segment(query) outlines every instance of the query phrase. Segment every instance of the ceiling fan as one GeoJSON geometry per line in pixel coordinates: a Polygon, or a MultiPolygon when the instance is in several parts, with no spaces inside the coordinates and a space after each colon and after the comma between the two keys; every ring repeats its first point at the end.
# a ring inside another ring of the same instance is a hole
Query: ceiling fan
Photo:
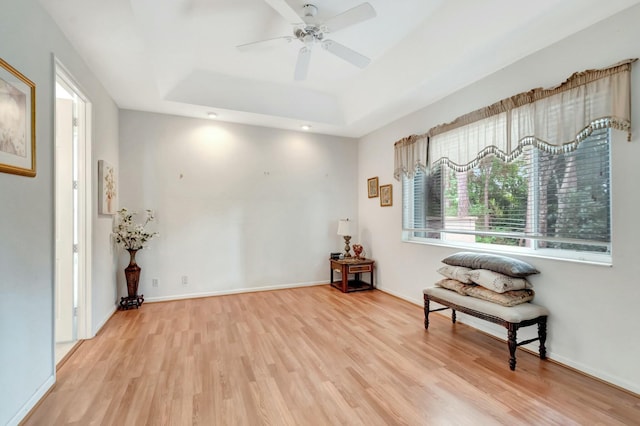
{"type": "Polygon", "coordinates": [[[369,58],[337,42],[325,38],[326,35],[375,17],[376,13],[371,4],[365,2],[333,17],[321,23],[317,23],[315,19],[318,8],[312,4],[305,4],[302,8],[303,16],[299,16],[297,12],[284,0],[264,0],[270,6],[291,23],[294,27],[292,36],[284,36],[243,44],[236,47],[240,50],[244,51],[259,47],[269,47],[298,40],[304,44],[299,51],[294,74],[295,80],[305,80],[307,75],[311,53],[314,46],[319,45],[327,51],[348,62],[360,68],[366,67],[370,62],[369,58]]]}

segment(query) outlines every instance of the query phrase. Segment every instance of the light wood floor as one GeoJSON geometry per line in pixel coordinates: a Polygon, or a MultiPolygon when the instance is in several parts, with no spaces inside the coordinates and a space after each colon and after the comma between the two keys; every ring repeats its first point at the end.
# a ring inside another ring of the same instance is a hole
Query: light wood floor
{"type": "Polygon", "coordinates": [[[343,294],[327,285],[296,289],[225,296],[143,305],[141,309],[115,313],[95,339],[84,342],[59,370],[57,384],[27,420],[26,425],[96,424],[139,425],[339,425],[469,425],[518,424],[563,425],[582,424],[627,425],[640,423],[640,399],[520,350],[516,372],[508,370],[506,344],[462,324],[452,325],[447,317],[433,314],[429,332],[423,329],[423,309],[378,291],[343,294]]]}

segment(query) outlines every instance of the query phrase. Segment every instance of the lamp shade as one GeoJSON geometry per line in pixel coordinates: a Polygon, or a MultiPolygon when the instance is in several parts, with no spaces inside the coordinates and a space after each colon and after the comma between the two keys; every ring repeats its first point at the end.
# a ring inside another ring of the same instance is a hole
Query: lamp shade
{"type": "Polygon", "coordinates": [[[344,236],[351,236],[353,235],[355,231],[355,227],[354,222],[353,222],[348,219],[341,219],[343,220],[339,220],[337,235],[344,236]]]}

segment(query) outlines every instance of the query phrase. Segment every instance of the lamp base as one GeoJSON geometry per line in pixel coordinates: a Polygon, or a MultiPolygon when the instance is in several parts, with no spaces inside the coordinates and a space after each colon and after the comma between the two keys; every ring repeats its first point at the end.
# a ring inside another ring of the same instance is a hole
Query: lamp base
{"type": "Polygon", "coordinates": [[[351,236],[344,236],[345,244],[345,249],[344,247],[345,252],[343,257],[348,258],[352,257],[350,253],[350,242],[351,236]]]}

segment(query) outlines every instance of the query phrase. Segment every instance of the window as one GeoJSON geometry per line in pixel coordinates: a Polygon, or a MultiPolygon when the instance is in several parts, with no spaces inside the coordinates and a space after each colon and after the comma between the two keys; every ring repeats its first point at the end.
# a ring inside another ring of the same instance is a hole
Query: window
{"type": "Polygon", "coordinates": [[[394,177],[403,183],[403,238],[412,241],[427,241],[450,245],[482,247],[494,250],[526,252],[557,258],[568,258],[605,263],[611,263],[611,181],[610,162],[613,131],[625,132],[631,141],[631,65],[636,59],[630,59],[602,69],[577,72],[560,84],[548,89],[538,88],[509,97],[434,127],[424,134],[407,136],[394,144],[394,177]]]}
{"type": "Polygon", "coordinates": [[[434,241],[449,244],[489,244],[509,250],[535,251],[555,257],[567,257],[606,261],[610,260],[611,240],[610,129],[604,128],[594,131],[578,143],[557,147],[548,145],[531,138],[521,141],[514,157],[503,159],[491,153],[466,167],[457,166],[444,161],[438,161],[432,165],[429,173],[419,170],[411,177],[403,176],[403,227],[406,239],[416,241],[434,241]]]}

